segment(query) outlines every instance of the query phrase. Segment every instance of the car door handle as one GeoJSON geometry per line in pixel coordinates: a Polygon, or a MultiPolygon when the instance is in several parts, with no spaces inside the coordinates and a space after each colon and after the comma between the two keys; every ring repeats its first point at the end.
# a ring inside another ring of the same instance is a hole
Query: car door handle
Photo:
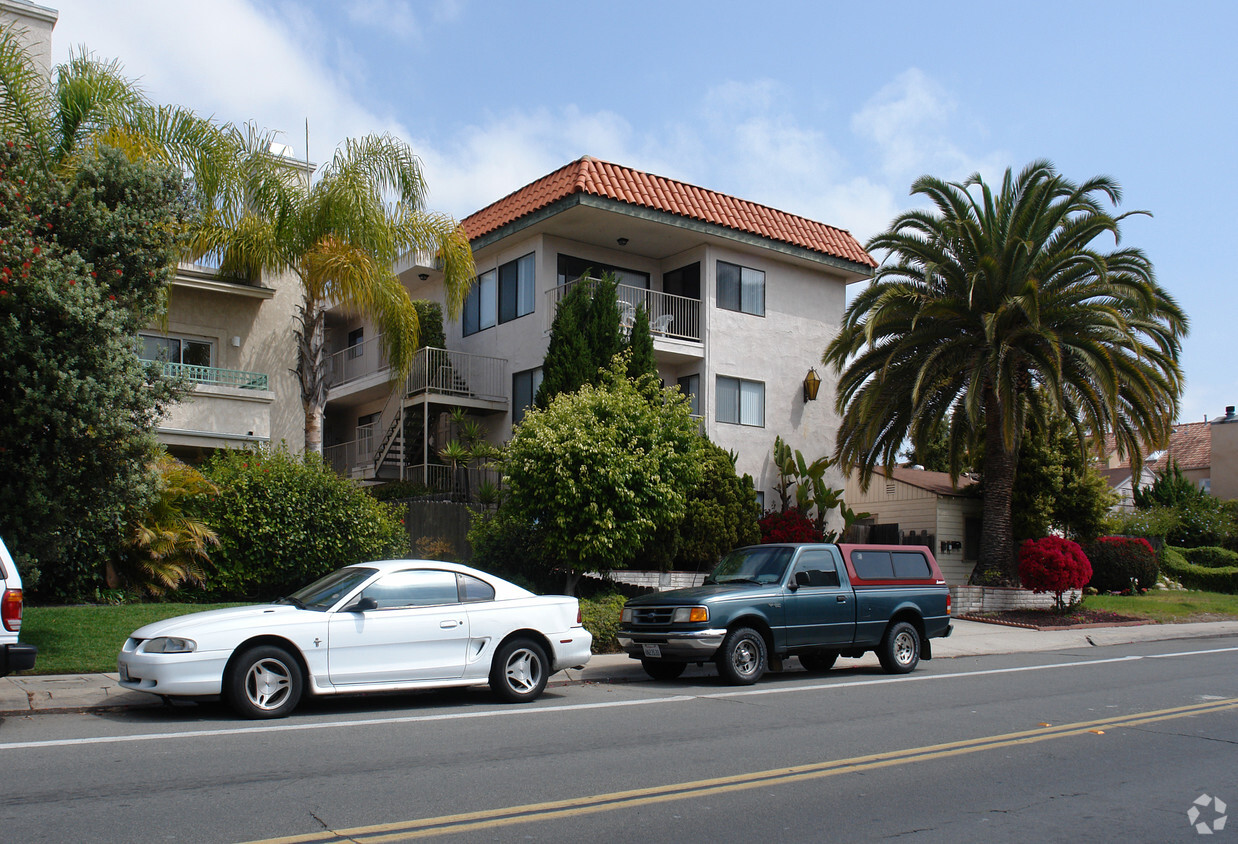
{"type": "Polygon", "coordinates": [[[462,622],[454,620],[445,620],[440,622],[440,627],[444,629],[449,629],[454,628],[461,625],[462,622]]]}
{"type": "Polygon", "coordinates": [[[836,602],[841,603],[847,603],[847,596],[843,595],[836,595],[836,602]]]}

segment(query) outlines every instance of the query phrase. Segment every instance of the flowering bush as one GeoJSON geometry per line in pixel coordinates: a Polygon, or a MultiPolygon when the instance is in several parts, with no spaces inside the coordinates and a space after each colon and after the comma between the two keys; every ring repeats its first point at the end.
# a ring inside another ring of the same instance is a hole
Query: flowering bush
{"type": "Polygon", "coordinates": [[[1055,606],[1060,612],[1067,608],[1063,598],[1064,593],[1072,589],[1082,589],[1092,577],[1092,567],[1081,547],[1075,542],[1058,537],[1049,536],[1038,540],[1025,540],[1019,551],[1019,574],[1022,585],[1038,593],[1050,592],[1054,594],[1055,606]]]}
{"type": "Polygon", "coordinates": [[[822,542],[822,537],[812,521],[798,510],[791,508],[783,512],[769,512],[759,522],[762,543],[807,542],[822,542]]]}
{"type": "Polygon", "coordinates": [[[1160,572],[1156,553],[1146,539],[1134,537],[1106,536],[1087,544],[1086,553],[1092,565],[1093,573],[1089,585],[1101,592],[1143,592],[1155,586],[1160,572]]]}

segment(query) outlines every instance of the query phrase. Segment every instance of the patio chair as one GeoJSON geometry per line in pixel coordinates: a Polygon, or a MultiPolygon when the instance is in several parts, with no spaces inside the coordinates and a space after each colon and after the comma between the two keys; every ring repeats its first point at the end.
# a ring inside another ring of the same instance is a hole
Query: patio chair
{"type": "Polygon", "coordinates": [[[664,314],[659,316],[651,323],[650,328],[652,334],[665,334],[672,323],[674,318],[672,314],[664,314]]]}

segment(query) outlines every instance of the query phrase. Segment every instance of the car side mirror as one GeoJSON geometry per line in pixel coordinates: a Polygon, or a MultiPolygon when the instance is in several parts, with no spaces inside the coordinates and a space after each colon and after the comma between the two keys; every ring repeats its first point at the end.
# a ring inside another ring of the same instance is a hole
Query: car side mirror
{"type": "Polygon", "coordinates": [[[345,608],[343,612],[364,612],[370,610],[374,610],[378,608],[378,603],[373,597],[362,597],[353,604],[345,608]]]}

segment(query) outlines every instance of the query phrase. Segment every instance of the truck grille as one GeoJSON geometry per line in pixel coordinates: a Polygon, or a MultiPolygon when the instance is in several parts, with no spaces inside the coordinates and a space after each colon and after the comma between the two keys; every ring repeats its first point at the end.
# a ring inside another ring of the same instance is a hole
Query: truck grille
{"type": "Polygon", "coordinates": [[[632,619],[632,625],[669,625],[676,607],[650,607],[648,608],[633,608],[632,619]]]}

